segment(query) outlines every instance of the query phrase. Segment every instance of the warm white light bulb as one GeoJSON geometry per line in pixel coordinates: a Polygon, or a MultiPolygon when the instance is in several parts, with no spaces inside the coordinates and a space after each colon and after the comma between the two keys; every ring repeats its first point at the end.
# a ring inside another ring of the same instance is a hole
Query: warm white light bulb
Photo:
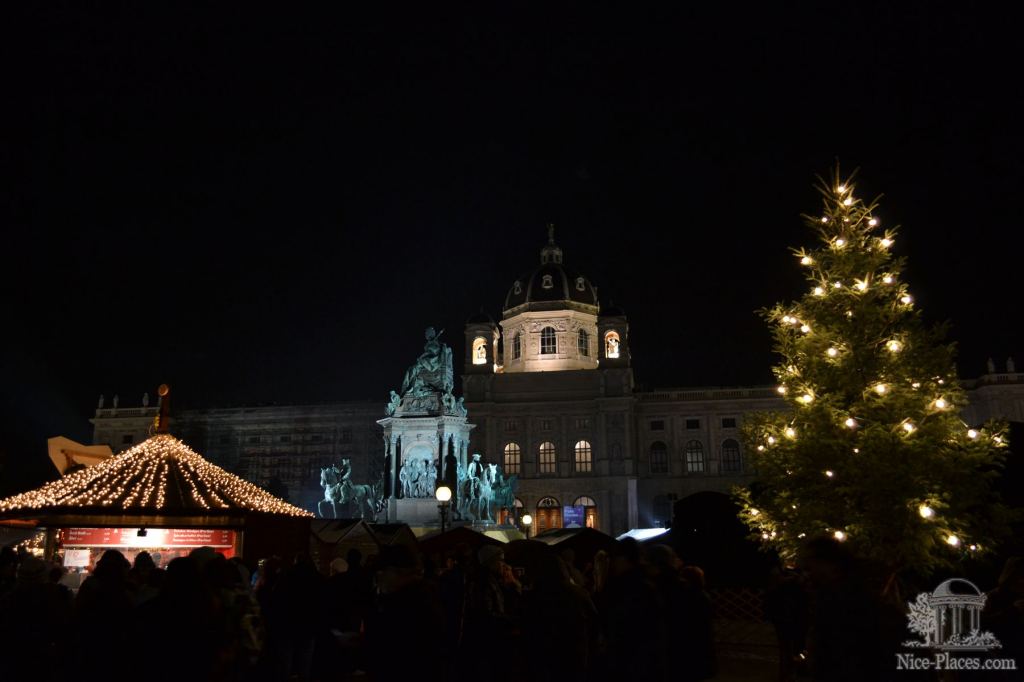
{"type": "Polygon", "coordinates": [[[912,297],[908,294],[901,297],[901,302],[908,305],[913,302],[912,301],[912,297]]]}
{"type": "Polygon", "coordinates": [[[863,291],[867,289],[867,283],[863,281],[857,281],[854,287],[860,291],[863,291]]]}
{"type": "Polygon", "coordinates": [[[939,398],[934,401],[935,408],[940,409],[944,409],[947,407],[947,403],[943,398],[939,398]]]}
{"type": "Polygon", "coordinates": [[[868,221],[869,226],[875,227],[878,223],[878,220],[874,218],[870,218],[868,221]]]}
{"type": "Polygon", "coordinates": [[[768,444],[773,444],[777,441],[776,440],[773,436],[769,436],[767,439],[768,444]]]}
{"type": "Polygon", "coordinates": [[[800,327],[800,331],[804,333],[808,333],[812,330],[811,329],[808,324],[804,324],[800,327]]]}
{"type": "Polygon", "coordinates": [[[918,510],[921,517],[926,519],[930,518],[934,516],[934,510],[929,506],[923,503],[918,510]]]}
{"type": "Polygon", "coordinates": [[[845,420],[845,425],[849,428],[854,428],[857,424],[856,420],[851,417],[850,417],[845,420]]]}
{"type": "Polygon", "coordinates": [[[879,240],[880,245],[884,248],[889,248],[892,244],[893,242],[894,241],[886,237],[879,240]]]}
{"type": "Polygon", "coordinates": [[[830,470],[827,470],[824,472],[827,477],[831,478],[834,476],[834,472],[830,470]]]}
{"type": "Polygon", "coordinates": [[[758,445],[756,449],[757,449],[758,452],[763,452],[765,449],[766,448],[762,445],[758,445]]]}
{"type": "Polygon", "coordinates": [[[843,288],[842,287],[842,283],[837,281],[833,283],[833,287],[837,289],[843,288]]]}
{"type": "Polygon", "coordinates": [[[750,511],[750,513],[752,516],[756,516],[760,513],[758,509],[754,508],[753,507],[750,511]]]}
{"type": "Polygon", "coordinates": [[[787,390],[786,386],[781,385],[776,388],[778,393],[783,395],[786,394],[787,390]]]}
{"type": "Polygon", "coordinates": [[[887,344],[888,350],[895,353],[900,351],[902,347],[899,341],[895,340],[890,340],[887,344]]]}
{"type": "Polygon", "coordinates": [[[800,261],[802,265],[809,265],[813,263],[812,259],[808,256],[804,255],[801,259],[801,261],[800,261]]]}
{"type": "Polygon", "coordinates": [[[848,198],[844,199],[843,204],[848,207],[852,205],[853,201],[851,197],[846,197],[848,198]]]}
{"type": "Polygon", "coordinates": [[[890,275],[885,275],[882,280],[884,284],[892,284],[894,280],[894,278],[890,275]]]}
{"type": "Polygon", "coordinates": [[[823,216],[821,219],[822,224],[823,223],[827,223],[829,219],[827,216],[823,216]]]}
{"type": "Polygon", "coordinates": [[[973,429],[969,429],[967,432],[967,436],[971,439],[976,439],[979,435],[978,431],[977,431],[973,429]]]}
{"type": "Polygon", "coordinates": [[[795,430],[791,427],[787,427],[784,432],[787,437],[790,438],[795,438],[796,434],[795,430]]]}
{"type": "Polygon", "coordinates": [[[846,192],[847,190],[847,186],[846,188],[845,184],[840,184],[837,189],[838,193],[842,194],[846,192]]]}
{"type": "Polygon", "coordinates": [[[841,248],[846,245],[846,240],[842,238],[837,238],[835,241],[835,245],[840,248],[841,248]]]}
{"type": "Polygon", "coordinates": [[[806,393],[802,395],[800,399],[803,403],[808,404],[812,402],[813,401],[813,397],[810,393],[806,393]]]}
{"type": "Polygon", "coordinates": [[[792,319],[789,315],[785,315],[784,317],[783,315],[782,321],[783,323],[788,324],[790,323],[792,319]]]}
{"type": "Polygon", "coordinates": [[[822,296],[826,293],[825,292],[824,288],[820,286],[816,286],[813,291],[814,295],[818,296],[822,296]]]}
{"type": "Polygon", "coordinates": [[[908,433],[912,433],[916,430],[916,426],[908,421],[903,423],[902,428],[908,433]]]}
{"type": "Polygon", "coordinates": [[[887,386],[883,383],[879,383],[874,386],[874,392],[880,395],[884,395],[887,391],[887,386]]]}
{"type": "Polygon", "coordinates": [[[975,544],[971,544],[968,548],[972,551],[976,551],[978,548],[979,547],[975,544]]]}
{"type": "Polygon", "coordinates": [[[959,546],[961,540],[955,535],[950,534],[946,539],[946,541],[950,546],[955,547],[959,546]]]}
{"type": "Polygon", "coordinates": [[[838,541],[842,542],[847,538],[846,534],[842,531],[837,530],[833,533],[833,537],[838,541]]]}
{"type": "Polygon", "coordinates": [[[838,351],[835,347],[831,347],[827,349],[826,353],[828,357],[832,357],[833,358],[837,356],[838,355],[838,351]]]}

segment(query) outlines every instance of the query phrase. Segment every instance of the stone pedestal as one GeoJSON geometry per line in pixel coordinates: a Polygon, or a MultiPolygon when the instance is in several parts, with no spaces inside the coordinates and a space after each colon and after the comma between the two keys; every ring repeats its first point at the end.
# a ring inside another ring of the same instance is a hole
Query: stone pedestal
{"type": "Polygon", "coordinates": [[[437,499],[415,498],[396,499],[395,505],[397,521],[413,526],[440,525],[440,514],[437,499]]]}

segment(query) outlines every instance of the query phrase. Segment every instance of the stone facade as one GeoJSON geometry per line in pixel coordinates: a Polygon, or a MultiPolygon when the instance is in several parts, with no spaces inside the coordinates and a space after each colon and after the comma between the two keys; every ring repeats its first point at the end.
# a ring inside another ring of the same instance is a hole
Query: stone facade
{"type": "MultiPolygon", "coordinates": [[[[392,418],[400,403],[384,401],[175,411],[171,430],[213,461],[264,487],[282,484],[288,501],[314,512],[320,496],[318,468],[350,457],[355,481],[374,481],[388,468],[389,494],[397,482],[394,463],[400,435],[405,452],[422,443],[435,463],[443,450],[451,448],[462,465],[474,451],[518,478],[517,504],[538,519],[535,530],[560,524],[564,507],[585,506],[588,523],[614,535],[630,528],[664,525],[671,519],[673,502],[701,491],[729,492],[733,486],[750,481],[752,470],[738,433],[746,413],[784,408],[772,387],[637,390],[630,361],[628,321],[622,311],[599,307],[596,289],[583,277],[564,270],[562,254],[551,237],[541,253],[541,267],[515,281],[507,296],[500,324],[483,315],[473,316],[465,326],[466,349],[462,391],[471,427],[459,403],[460,419],[422,415],[423,425],[392,418]]],[[[988,374],[965,382],[970,402],[963,411],[965,421],[975,426],[993,418],[1024,423],[1024,377],[1008,360],[1006,372],[998,372],[990,360],[988,374]]],[[[156,407],[100,408],[93,419],[95,443],[105,443],[118,451],[144,439],[156,413],[156,407]]],[[[454,403],[444,414],[456,415],[454,403]]]]}

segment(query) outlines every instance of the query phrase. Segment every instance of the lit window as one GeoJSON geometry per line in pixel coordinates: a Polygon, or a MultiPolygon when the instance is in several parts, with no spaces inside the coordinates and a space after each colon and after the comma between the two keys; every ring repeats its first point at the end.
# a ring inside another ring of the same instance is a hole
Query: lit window
{"type": "Polygon", "coordinates": [[[653,443],[650,447],[650,470],[652,474],[663,474],[668,473],[668,452],[666,444],[660,441],[653,443]]]}
{"type": "Polygon", "coordinates": [[[541,333],[541,354],[557,354],[557,339],[555,329],[551,327],[544,327],[541,333]]]}
{"type": "Polygon", "coordinates": [[[580,356],[589,357],[589,335],[585,330],[581,329],[578,332],[578,351],[580,356]]]}
{"type": "Polygon", "coordinates": [[[549,289],[553,288],[553,280],[552,275],[542,275],[542,288],[549,289]]]}
{"type": "Polygon", "coordinates": [[[512,345],[513,355],[514,359],[520,359],[522,350],[521,341],[521,334],[518,332],[516,332],[513,338],[512,345]]]}
{"type": "Polygon", "coordinates": [[[576,289],[579,291],[585,291],[585,281],[583,277],[576,277],[576,289]]]}
{"type": "Polygon", "coordinates": [[[605,334],[605,354],[607,358],[611,359],[620,358],[620,339],[619,334],[615,331],[610,331],[605,334]]]}
{"type": "Polygon", "coordinates": [[[585,527],[590,528],[597,528],[597,509],[596,502],[590,496],[580,496],[574,501],[573,506],[579,507],[583,507],[585,512],[585,527]]]}
{"type": "Polygon", "coordinates": [[[703,447],[701,442],[697,440],[692,440],[687,442],[685,449],[686,472],[691,473],[703,473],[705,470],[705,463],[703,447]]]}
{"type": "Polygon", "coordinates": [[[539,448],[539,472],[543,474],[551,474],[556,473],[556,455],[555,446],[550,442],[543,442],[539,448]]]}
{"type": "Polygon", "coordinates": [[[522,289],[521,282],[517,280],[517,281],[514,282],[513,293],[516,294],[520,294],[522,293],[522,289]]]}
{"type": "Polygon", "coordinates": [[[504,450],[503,468],[505,475],[512,475],[520,473],[521,459],[521,450],[517,443],[512,442],[505,445],[504,450]]]}
{"type": "Polygon", "coordinates": [[[591,445],[588,441],[582,440],[575,444],[574,450],[575,456],[575,471],[580,472],[592,472],[592,452],[591,445]]]}
{"type": "Polygon", "coordinates": [[[472,349],[473,365],[481,365],[486,364],[487,358],[486,339],[482,337],[476,337],[473,342],[472,349]]]}
{"type": "Polygon", "coordinates": [[[733,439],[728,439],[723,442],[722,449],[722,472],[740,472],[742,468],[741,463],[739,443],[733,439]]]}

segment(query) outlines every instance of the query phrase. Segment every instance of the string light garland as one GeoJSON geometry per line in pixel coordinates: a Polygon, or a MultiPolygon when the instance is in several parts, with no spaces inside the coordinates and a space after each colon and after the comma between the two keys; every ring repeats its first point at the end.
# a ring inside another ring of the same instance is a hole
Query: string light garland
{"type": "Polygon", "coordinates": [[[311,513],[287,503],[255,485],[209,462],[179,440],[167,434],[158,434],[114,457],[33,490],[0,500],[0,512],[14,512],[20,510],[40,511],[50,509],[108,507],[136,513],[147,512],[162,513],[178,511],[211,512],[240,509],[250,511],[311,518],[311,513]]]}

